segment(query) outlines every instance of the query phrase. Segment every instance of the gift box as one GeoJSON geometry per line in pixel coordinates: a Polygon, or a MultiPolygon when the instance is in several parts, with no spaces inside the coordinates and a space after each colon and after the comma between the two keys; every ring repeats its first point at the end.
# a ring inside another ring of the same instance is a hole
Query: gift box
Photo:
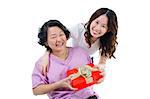
{"type": "Polygon", "coordinates": [[[73,77],[71,79],[71,83],[72,87],[77,88],[79,90],[85,88],[94,84],[97,83],[98,80],[104,76],[100,75],[101,72],[96,68],[95,69],[94,64],[90,63],[91,64],[88,64],[84,66],[76,68],[74,68],[70,70],[67,71],[67,76],[73,75],[73,77]]]}

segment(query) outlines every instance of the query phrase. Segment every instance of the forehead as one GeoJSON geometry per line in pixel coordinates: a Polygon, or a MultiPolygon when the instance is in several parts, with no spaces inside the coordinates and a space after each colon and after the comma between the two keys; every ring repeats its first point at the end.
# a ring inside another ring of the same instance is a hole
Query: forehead
{"type": "Polygon", "coordinates": [[[108,17],[106,15],[102,15],[95,19],[95,20],[99,21],[104,24],[107,24],[108,22],[108,17]]]}
{"type": "Polygon", "coordinates": [[[63,30],[57,26],[51,26],[53,27],[49,27],[48,30],[48,34],[57,34],[63,32],[63,30]]]}

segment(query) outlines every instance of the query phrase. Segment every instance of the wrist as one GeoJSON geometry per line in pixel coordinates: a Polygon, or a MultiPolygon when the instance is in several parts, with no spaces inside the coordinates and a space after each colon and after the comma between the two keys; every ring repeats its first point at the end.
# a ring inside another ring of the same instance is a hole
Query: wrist
{"type": "Polygon", "coordinates": [[[97,65],[100,69],[104,70],[106,66],[106,64],[99,64],[97,65]]]}
{"type": "Polygon", "coordinates": [[[61,81],[57,81],[59,82],[55,82],[55,87],[58,88],[62,87],[62,85],[61,81]]]}

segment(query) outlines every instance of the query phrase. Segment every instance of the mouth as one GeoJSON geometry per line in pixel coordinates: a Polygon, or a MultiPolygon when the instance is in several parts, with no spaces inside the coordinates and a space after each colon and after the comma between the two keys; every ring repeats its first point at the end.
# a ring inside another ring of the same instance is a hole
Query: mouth
{"type": "Polygon", "coordinates": [[[95,35],[97,35],[97,33],[92,33],[95,35]]]}
{"type": "Polygon", "coordinates": [[[57,42],[56,47],[61,47],[65,44],[63,43],[58,43],[57,42]]]}
{"type": "Polygon", "coordinates": [[[95,31],[93,31],[93,34],[96,35],[100,35],[102,33],[95,31]]]}
{"type": "Polygon", "coordinates": [[[97,35],[101,33],[98,33],[94,31],[93,30],[93,34],[96,35],[97,35]]]}

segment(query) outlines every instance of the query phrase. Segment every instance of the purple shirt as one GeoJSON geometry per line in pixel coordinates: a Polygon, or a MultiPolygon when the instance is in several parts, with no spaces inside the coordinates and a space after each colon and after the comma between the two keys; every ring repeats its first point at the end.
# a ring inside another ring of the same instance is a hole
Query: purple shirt
{"type": "MultiPolygon", "coordinates": [[[[43,76],[41,73],[38,68],[39,65],[38,65],[40,61],[37,61],[37,62],[33,71],[32,78],[32,84],[33,88],[34,88],[41,84],[50,84],[58,81],[67,77],[66,74],[67,70],[69,70],[75,67],[83,66],[91,62],[91,60],[87,52],[82,49],[78,47],[73,47],[75,48],[69,48],[69,54],[66,60],[64,61],[61,60],[57,57],[52,54],[51,53],[49,57],[50,64],[49,71],[48,69],[47,77],[43,76]]],[[[57,89],[46,94],[48,95],[50,99],[85,99],[90,96],[95,94],[92,88],[92,87],[88,87],[78,91],[74,91],[62,88],[57,89]]]]}

